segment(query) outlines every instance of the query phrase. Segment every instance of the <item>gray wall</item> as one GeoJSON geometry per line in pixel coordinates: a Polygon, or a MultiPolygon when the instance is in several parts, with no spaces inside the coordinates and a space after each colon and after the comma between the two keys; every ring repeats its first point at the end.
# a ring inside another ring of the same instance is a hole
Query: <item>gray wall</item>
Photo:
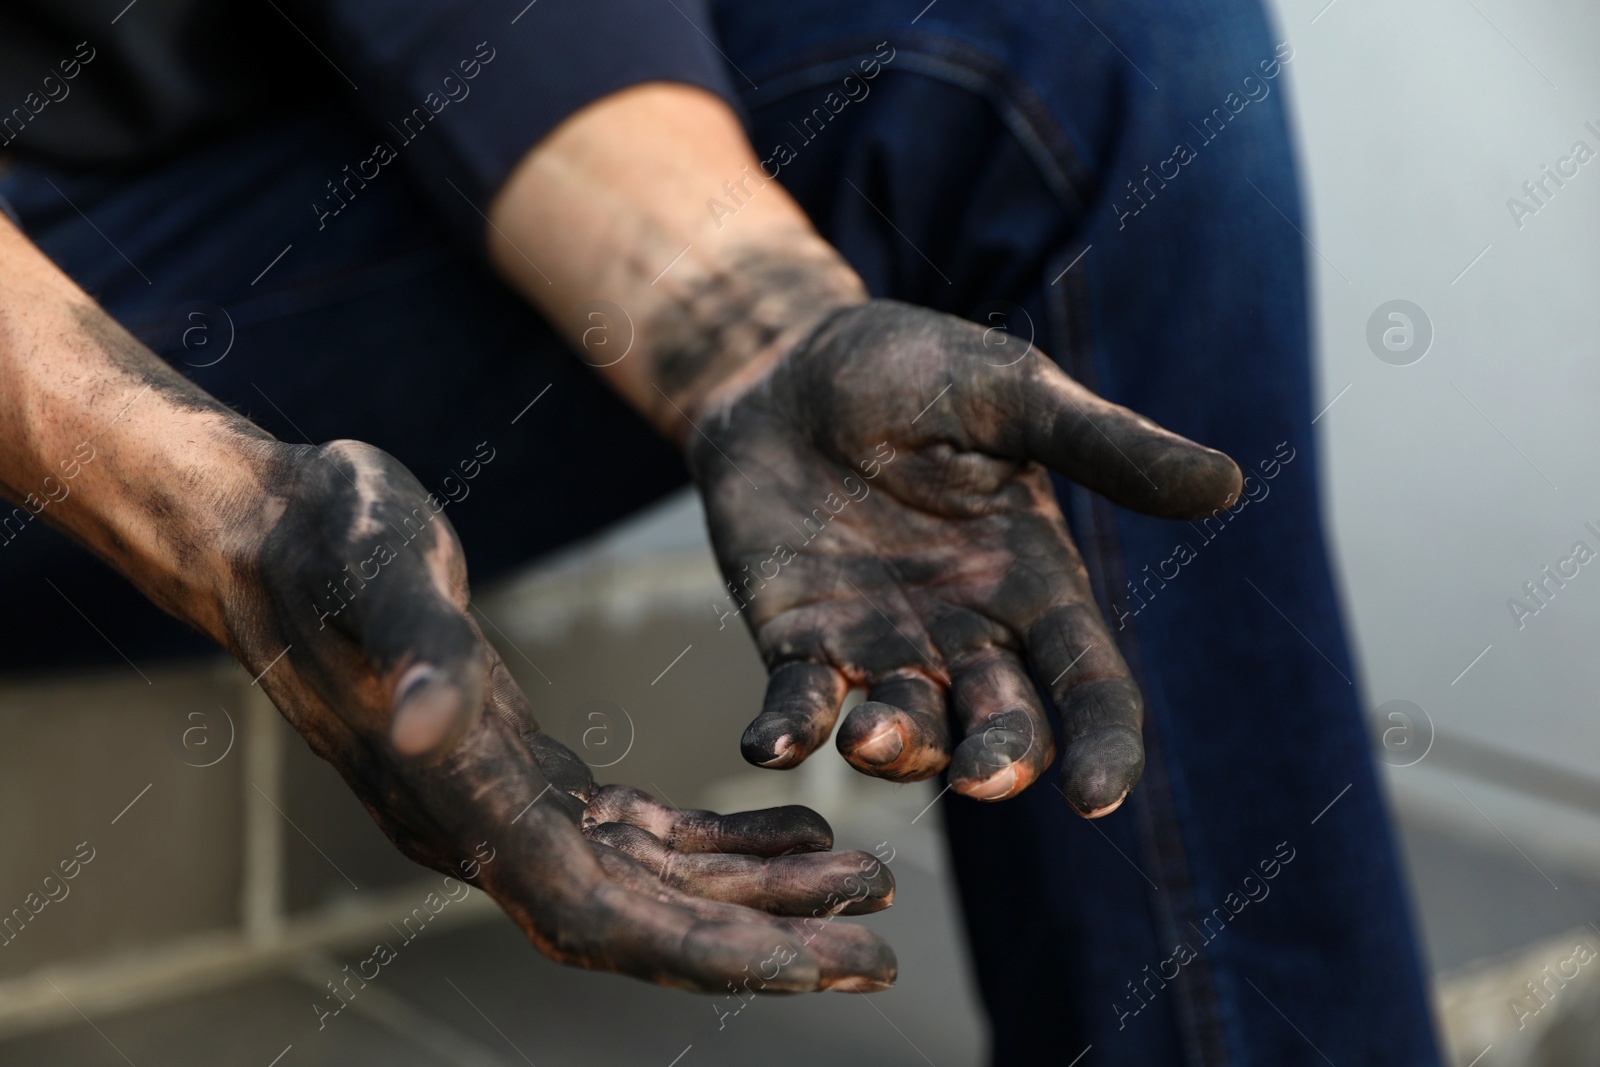
{"type": "Polygon", "coordinates": [[[1493,0],[1280,0],[1271,6],[1296,51],[1291,81],[1310,202],[1323,405],[1339,398],[1320,420],[1332,531],[1370,704],[1405,699],[1421,707],[1443,740],[1421,764],[1390,774],[1395,789],[1462,823],[1495,823],[1523,849],[1541,843],[1560,853],[1593,852],[1600,837],[1592,818],[1451,772],[1450,738],[1467,738],[1588,775],[1600,764],[1600,655],[1600,562],[1586,567],[1520,628],[1506,602],[1583,540],[1599,553],[1600,523],[1599,361],[1595,359],[1600,266],[1600,157],[1581,167],[1519,226],[1506,202],[1552,168],[1581,140],[1599,154],[1600,84],[1600,7],[1582,0],[1532,4],[1493,0]],[[1432,325],[1432,348],[1409,367],[1383,362],[1367,344],[1368,323],[1376,308],[1398,298],[1418,304],[1432,325]]]}

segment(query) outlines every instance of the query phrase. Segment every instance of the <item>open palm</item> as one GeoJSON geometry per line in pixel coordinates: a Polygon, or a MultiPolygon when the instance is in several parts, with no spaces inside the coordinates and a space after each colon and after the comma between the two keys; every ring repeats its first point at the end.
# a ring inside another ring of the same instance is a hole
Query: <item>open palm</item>
{"type": "Polygon", "coordinates": [[[414,861],[472,881],[496,899],[539,949],[558,960],[705,992],[745,991],[876,990],[892,984],[897,965],[887,943],[863,928],[827,920],[889,907],[895,885],[887,868],[865,852],[831,853],[832,831],[816,812],[795,806],[731,815],[676,810],[626,786],[597,786],[583,761],[540,730],[526,698],[468,613],[466,559],[442,508],[393,457],[360,442],[342,441],[316,448],[274,445],[259,474],[269,526],[241,536],[242,551],[227,594],[227,634],[218,636],[243,661],[294,727],[339,771],[390,838],[414,861]]]}
{"type": "Polygon", "coordinates": [[[1232,460],[1093,395],[1036,351],[996,350],[979,325],[889,300],[838,311],[748,388],[707,410],[688,448],[703,493],[713,543],[730,590],[722,617],[743,616],[772,672],[763,710],[745,732],[742,748],[751,763],[780,768],[798,764],[829,736],[848,688],[864,687],[868,698],[840,725],[837,746],[863,772],[900,781],[926,778],[948,767],[953,789],[978,799],[1001,800],[1033,783],[1056,750],[1030,666],[1060,713],[1064,737],[1061,788],[1075,810],[1092,818],[1117,807],[1143,771],[1142,698],[1092,599],[1086,571],[1057,506],[1048,467],[1125,506],[1166,518],[1199,518],[1233,502],[1242,480],[1232,460]]]}

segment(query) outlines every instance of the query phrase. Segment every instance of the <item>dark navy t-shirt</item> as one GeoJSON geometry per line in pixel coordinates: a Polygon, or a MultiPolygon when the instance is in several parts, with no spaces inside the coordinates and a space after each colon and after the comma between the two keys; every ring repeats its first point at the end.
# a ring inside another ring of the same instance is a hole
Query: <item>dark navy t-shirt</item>
{"type": "Polygon", "coordinates": [[[482,209],[522,156],[571,112],[619,88],[654,80],[685,82],[734,99],[704,0],[146,0],[5,0],[0,3],[0,154],[93,168],[144,167],[207,137],[239,129],[276,112],[311,107],[353,108],[378,132],[427,115],[431,132],[407,151],[407,163],[441,209],[479,240],[482,209]]]}

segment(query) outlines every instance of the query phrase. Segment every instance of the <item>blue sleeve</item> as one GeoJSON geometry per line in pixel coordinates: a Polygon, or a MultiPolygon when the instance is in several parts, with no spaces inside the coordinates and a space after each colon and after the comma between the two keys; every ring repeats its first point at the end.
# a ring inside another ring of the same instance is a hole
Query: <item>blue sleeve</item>
{"type": "Polygon", "coordinates": [[[432,0],[402,4],[379,0],[331,0],[323,10],[334,60],[355,88],[352,98],[377,125],[378,135],[419,181],[457,231],[478,249],[483,247],[488,202],[522,157],[569,114],[611,92],[647,81],[672,81],[705,88],[738,107],[724,61],[710,36],[714,31],[705,0],[432,0]]]}

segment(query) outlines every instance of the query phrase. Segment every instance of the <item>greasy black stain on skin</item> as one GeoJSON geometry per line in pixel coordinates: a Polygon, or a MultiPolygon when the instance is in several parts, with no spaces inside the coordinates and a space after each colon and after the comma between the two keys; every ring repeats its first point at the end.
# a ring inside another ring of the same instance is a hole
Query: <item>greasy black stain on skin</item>
{"type": "Polygon", "coordinates": [[[860,302],[859,288],[848,269],[838,261],[819,262],[757,250],[735,257],[726,269],[696,283],[650,322],[649,331],[654,339],[656,377],[661,389],[683,407],[685,396],[719,379],[723,374],[778,341],[785,334],[844,304],[860,302]]]}
{"type": "MultiPolygon", "coordinates": [[[[730,817],[678,811],[623,786],[598,787],[582,760],[540,731],[526,699],[465,609],[466,559],[442,507],[394,457],[359,442],[285,446],[200,391],[98,312],[84,312],[79,325],[116,371],[148,387],[157,412],[207,414],[193,447],[215,449],[208,475],[178,473],[151,488],[124,487],[128,501],[158,532],[159,566],[119,550],[115,533],[86,519],[84,536],[102,536],[101,552],[172,613],[195,620],[235,655],[315,752],[333,765],[393,842],[411,859],[489,891],[538,948],[561,962],[622,972],[676,987],[722,993],[749,976],[780,947],[789,963],[760,987],[770,991],[886,987],[896,976],[893,951],[868,930],[824,921],[839,913],[877,911],[892,900],[893,878],[877,859],[859,852],[831,853],[831,832],[815,813],[792,807],[730,817]],[[451,726],[426,752],[403,757],[390,734],[413,688],[396,693],[408,669],[422,664],[432,673],[422,692],[453,694],[451,726]],[[214,588],[220,616],[185,610],[184,595],[214,588]],[[217,568],[168,586],[185,563],[217,568]],[[203,516],[194,517],[196,498],[207,502],[203,516]]],[[[140,413],[138,433],[196,435],[195,420],[164,423],[140,413]]]]}
{"type": "MultiPolygon", "coordinates": [[[[96,492],[113,495],[144,522],[166,567],[153,570],[107,516],[114,510],[109,502],[80,515],[70,527],[61,525],[61,513],[47,505],[39,516],[121,570],[162,608],[198,626],[199,621],[186,598],[193,586],[184,578],[206,562],[217,533],[245,529],[260,506],[259,494],[216,492],[217,486],[200,484],[200,467],[165,470],[165,477],[98,485],[96,492]],[[195,519],[196,501],[205,501],[203,520],[195,519]]],[[[214,435],[209,439],[184,439],[186,445],[208,456],[231,454],[241,459],[241,487],[254,490],[253,480],[268,479],[283,447],[268,434],[208,395],[139,343],[104,312],[90,304],[68,308],[84,343],[96,349],[113,371],[83,385],[91,391],[116,382],[128,400],[106,424],[95,428],[84,441],[97,454],[114,446],[118,435],[129,432],[124,415],[149,392],[154,408],[215,415],[217,419],[201,432],[214,435]]],[[[140,432],[158,438],[167,428],[145,422],[140,432]]],[[[26,497],[27,491],[7,486],[3,492],[14,499],[26,497]]],[[[170,432],[193,435],[194,426],[170,432]]],[[[54,500],[46,488],[35,495],[54,500]]]]}
{"type": "Polygon", "coordinates": [[[114,366],[179,408],[195,412],[216,414],[226,419],[232,433],[265,441],[273,439],[269,434],[245,420],[234,411],[197,387],[187,378],[151,352],[109,316],[97,308],[86,306],[74,309],[73,313],[78,326],[89,339],[95,343],[114,366]]]}
{"type": "Polygon", "coordinates": [[[1060,471],[1123,505],[1166,517],[1190,518],[1229,504],[1238,491],[1239,472],[1227,457],[1181,438],[1086,392],[1037,351],[1014,363],[985,346],[985,330],[969,322],[897,302],[876,301],[835,311],[748,389],[707,414],[687,449],[729,595],[713,608],[724,623],[737,616],[749,625],[773,674],[764,709],[746,733],[741,750],[754,764],[791,767],[830,734],[846,684],[867,688],[869,698],[839,726],[839,747],[858,770],[897,781],[923,779],[949,767],[952,783],[968,794],[996,800],[1027,787],[1050,762],[1056,744],[1027,671],[1044,680],[1064,720],[1062,790],[1075,810],[1088,815],[1118,804],[1142,772],[1141,697],[1092,598],[1085,570],[1056,503],[1047,468],[1060,471]]]}
{"type": "Polygon", "coordinates": [[[260,546],[262,570],[277,577],[266,589],[273,615],[282,621],[284,642],[302,649],[304,669],[325,685],[324,699],[332,699],[343,682],[339,675],[323,676],[316,653],[319,645],[340,639],[357,643],[380,674],[398,671],[416,652],[426,652],[434,665],[452,671],[481,656],[476,640],[456,609],[439,595],[424,557],[444,538],[456,541],[440,500],[429,496],[403,466],[377,449],[361,449],[359,465],[351,455],[324,448],[300,468],[285,511],[260,546]]]}
{"type": "Polygon", "coordinates": [[[785,916],[835,912],[863,913],[889,906],[894,884],[887,868],[862,852],[831,853],[831,832],[814,812],[796,807],[730,816],[674,809],[625,786],[598,786],[580,758],[540,730],[526,699],[476,625],[441,590],[441,582],[465,595],[466,571],[456,534],[417,481],[393,457],[352,441],[301,451],[288,477],[275,482],[285,504],[248,565],[255,595],[242,598],[237,631],[250,635],[247,662],[260,671],[287,645],[290,651],[262,677],[262,684],[318,753],[333,764],[397,847],[416,862],[463,879],[462,861],[478,846],[496,855],[470,878],[499,902],[540,950],[563,963],[618,971],[675,986],[717,993],[783,942],[798,962],[773,989],[813,989],[855,982],[870,990],[891,984],[897,964],[883,940],[831,923],[802,943],[785,916]],[[473,694],[474,705],[458,736],[430,756],[403,759],[388,742],[396,675],[423,661],[473,694]]]}

